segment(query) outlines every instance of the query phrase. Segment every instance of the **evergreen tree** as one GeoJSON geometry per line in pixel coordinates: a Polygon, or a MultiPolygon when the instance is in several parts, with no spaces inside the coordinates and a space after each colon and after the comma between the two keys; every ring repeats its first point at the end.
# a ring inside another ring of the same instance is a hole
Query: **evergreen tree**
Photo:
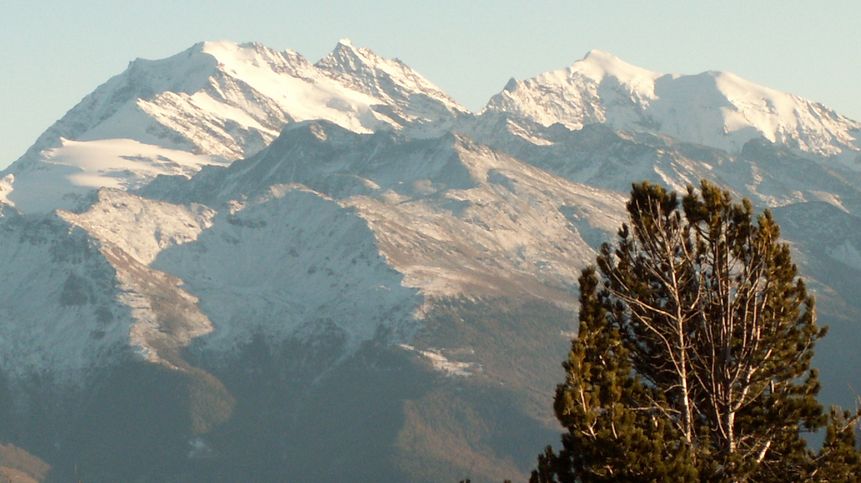
{"type": "Polygon", "coordinates": [[[861,419],[861,408],[854,414],[836,407],[831,410],[825,438],[821,452],[812,476],[818,481],[839,482],[857,481],[861,480],[861,452],[857,450],[856,435],[859,419],[861,419]]]}
{"type": "Polygon", "coordinates": [[[829,424],[835,431],[818,456],[808,448],[801,433],[824,428],[827,420],[816,398],[819,388],[818,375],[810,366],[815,341],[826,333],[816,325],[814,303],[792,262],[787,244],[779,242],[780,229],[768,211],[756,217],[749,201],[734,202],[729,193],[703,181],[698,192],[690,187],[680,204],[676,194],[646,182],[634,185],[627,207],[629,221],[620,228],[615,245],[604,244],[597,258],[597,268],[587,268],[580,279],[580,329],[565,363],[566,381],[557,387],[554,408],[558,419],[566,429],[558,455],[549,448],[541,456],[532,481],[653,481],[657,480],[744,481],[807,480],[827,465],[838,471],[852,471],[856,450],[835,416],[829,424]]]}
{"type": "Polygon", "coordinates": [[[549,447],[540,458],[538,481],[574,481],[578,479],[593,481],[668,481],[695,478],[696,470],[687,459],[687,448],[676,439],[673,429],[652,405],[652,401],[663,401],[662,395],[633,376],[629,353],[618,330],[604,325],[608,309],[607,294],[597,294],[598,277],[592,268],[584,271],[579,280],[581,288],[578,337],[573,340],[568,360],[562,364],[568,375],[565,383],[557,387],[554,409],[560,422],[569,430],[562,438],[563,448],[557,456],[549,447]]]}

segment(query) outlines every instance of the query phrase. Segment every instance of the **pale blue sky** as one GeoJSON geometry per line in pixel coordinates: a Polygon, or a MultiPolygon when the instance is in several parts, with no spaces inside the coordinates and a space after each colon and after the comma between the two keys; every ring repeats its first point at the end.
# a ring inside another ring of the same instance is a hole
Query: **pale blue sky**
{"type": "Polygon", "coordinates": [[[777,1],[627,1],[485,1],[475,0],[419,2],[383,0],[372,3],[349,1],[204,1],[192,0],[105,1],[1,0],[0,15],[0,168],[19,157],[40,133],[98,85],[124,69],[135,57],[158,58],[172,55],[201,40],[258,41],[277,49],[293,48],[314,61],[330,50],[344,36],[385,56],[401,58],[468,107],[477,110],[512,77],[523,78],[571,64],[592,47],[610,51],[628,62],[661,72],[697,73],[706,70],[728,70],[757,82],[819,101],[854,119],[861,119],[861,96],[857,93],[861,74],[861,2],[855,0],[823,2],[777,1]]]}

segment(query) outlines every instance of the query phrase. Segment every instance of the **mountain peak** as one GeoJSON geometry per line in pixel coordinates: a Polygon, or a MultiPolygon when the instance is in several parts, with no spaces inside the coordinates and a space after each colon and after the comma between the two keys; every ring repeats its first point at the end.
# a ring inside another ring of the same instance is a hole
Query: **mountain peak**
{"type": "Polygon", "coordinates": [[[611,53],[603,50],[593,49],[586,53],[582,59],[574,63],[569,70],[570,73],[578,73],[598,81],[608,76],[617,78],[622,83],[640,83],[644,81],[655,79],[663,75],[631,64],[611,53]]]}
{"type": "Polygon", "coordinates": [[[203,52],[210,50],[222,48],[223,49],[236,49],[242,47],[252,47],[253,42],[240,43],[229,39],[215,39],[213,40],[205,40],[197,43],[191,48],[196,48],[203,52]]]}
{"type": "Polygon", "coordinates": [[[530,79],[510,83],[489,101],[485,111],[510,113],[547,126],[559,123],[574,131],[592,123],[605,123],[616,129],[662,133],[680,140],[736,152],[748,141],[760,137],[794,148],[798,151],[826,157],[836,156],[851,166],[861,148],[854,133],[861,125],[834,112],[815,102],[759,85],[728,72],[709,71],[694,75],[666,75],[630,64],[606,51],[592,50],[568,68],[546,72],[530,79]]]}
{"type": "Polygon", "coordinates": [[[225,40],[218,41],[208,41],[197,44],[201,52],[215,58],[221,66],[244,70],[250,67],[275,70],[275,72],[288,73],[295,75],[301,70],[310,66],[310,62],[301,55],[290,49],[280,52],[257,42],[245,42],[241,43],[225,40]]]}
{"type": "MultiPolygon", "coordinates": [[[[352,131],[366,133],[378,130],[397,129],[414,122],[422,125],[448,121],[459,108],[445,94],[400,62],[381,58],[368,49],[359,49],[343,38],[329,57],[329,66],[316,66],[294,51],[279,52],[259,43],[239,43],[227,40],[202,41],[168,58],[156,60],[136,59],[126,70],[104,83],[46,131],[21,159],[0,175],[15,174],[13,186],[0,186],[3,199],[26,211],[49,211],[57,207],[72,208],[88,191],[103,186],[133,190],[160,174],[189,176],[207,164],[223,164],[258,152],[276,138],[286,124],[313,119],[327,120],[352,131]],[[42,192],[56,192],[54,197],[42,196],[42,192]]],[[[331,138],[336,135],[318,129],[320,136],[331,138]]]]}
{"type": "Polygon", "coordinates": [[[595,59],[600,60],[609,59],[620,60],[617,56],[610,52],[599,49],[591,49],[583,56],[582,60],[590,60],[595,59]]]}
{"type": "MultiPolygon", "coordinates": [[[[403,108],[413,103],[413,98],[418,95],[433,99],[436,106],[432,108],[439,114],[447,116],[452,112],[466,112],[466,109],[460,106],[439,88],[400,60],[385,58],[369,49],[355,46],[349,39],[341,39],[330,53],[318,61],[314,66],[323,71],[330,77],[368,95],[372,96],[388,104],[398,105],[403,108]]],[[[423,106],[422,112],[400,112],[399,116],[405,114],[410,118],[417,116],[428,119],[428,114],[423,106]]]]}
{"type": "Polygon", "coordinates": [[[511,77],[502,90],[510,92],[513,91],[517,88],[518,82],[514,77],[511,77]]]}
{"type": "Polygon", "coordinates": [[[386,59],[380,56],[368,48],[358,47],[348,38],[342,38],[337,43],[333,50],[325,57],[318,62],[318,68],[324,65],[335,64],[345,70],[353,72],[361,70],[363,65],[369,68],[374,68],[379,65],[399,61],[386,59]]]}
{"type": "Polygon", "coordinates": [[[368,62],[372,63],[378,56],[369,49],[356,46],[348,39],[340,39],[328,56],[346,57],[361,62],[368,62]]]}

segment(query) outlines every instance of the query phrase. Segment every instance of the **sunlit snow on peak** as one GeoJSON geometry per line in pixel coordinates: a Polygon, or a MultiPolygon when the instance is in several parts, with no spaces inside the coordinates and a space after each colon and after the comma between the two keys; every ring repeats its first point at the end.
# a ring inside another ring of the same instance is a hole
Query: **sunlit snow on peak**
{"type": "Polygon", "coordinates": [[[852,168],[854,156],[861,148],[856,136],[861,124],[841,116],[819,104],[751,82],[731,73],[709,71],[694,75],[663,74],[632,65],[607,52],[594,49],[568,68],[543,73],[531,79],[509,82],[502,91],[490,100],[485,111],[506,113],[548,126],[558,123],[576,131],[587,124],[604,123],[616,129],[664,134],[677,139],[736,152],[747,142],[761,137],[787,146],[798,151],[819,156],[836,156],[852,168]]]}

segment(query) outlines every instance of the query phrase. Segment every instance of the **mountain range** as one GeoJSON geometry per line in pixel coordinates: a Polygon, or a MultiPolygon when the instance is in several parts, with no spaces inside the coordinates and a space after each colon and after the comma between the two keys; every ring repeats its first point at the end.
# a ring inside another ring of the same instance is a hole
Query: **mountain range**
{"type": "Polygon", "coordinates": [[[810,100],[751,83],[731,73],[663,74],[633,66],[608,53],[594,50],[565,69],[510,82],[479,112],[471,112],[400,60],[384,58],[345,39],[315,64],[293,51],[278,52],[259,44],[203,42],[165,60],[138,60],[96,89],[42,134],[27,152],[0,174],[0,439],[16,461],[0,463],[35,480],[136,481],[414,481],[523,479],[543,446],[558,439],[550,402],[569,340],[576,331],[577,276],[621,225],[630,183],[646,179],[679,190],[707,178],[775,213],[802,273],[819,298],[819,315],[831,328],[816,357],[827,402],[851,404],[858,379],[861,303],[861,124],[810,100]]]}

